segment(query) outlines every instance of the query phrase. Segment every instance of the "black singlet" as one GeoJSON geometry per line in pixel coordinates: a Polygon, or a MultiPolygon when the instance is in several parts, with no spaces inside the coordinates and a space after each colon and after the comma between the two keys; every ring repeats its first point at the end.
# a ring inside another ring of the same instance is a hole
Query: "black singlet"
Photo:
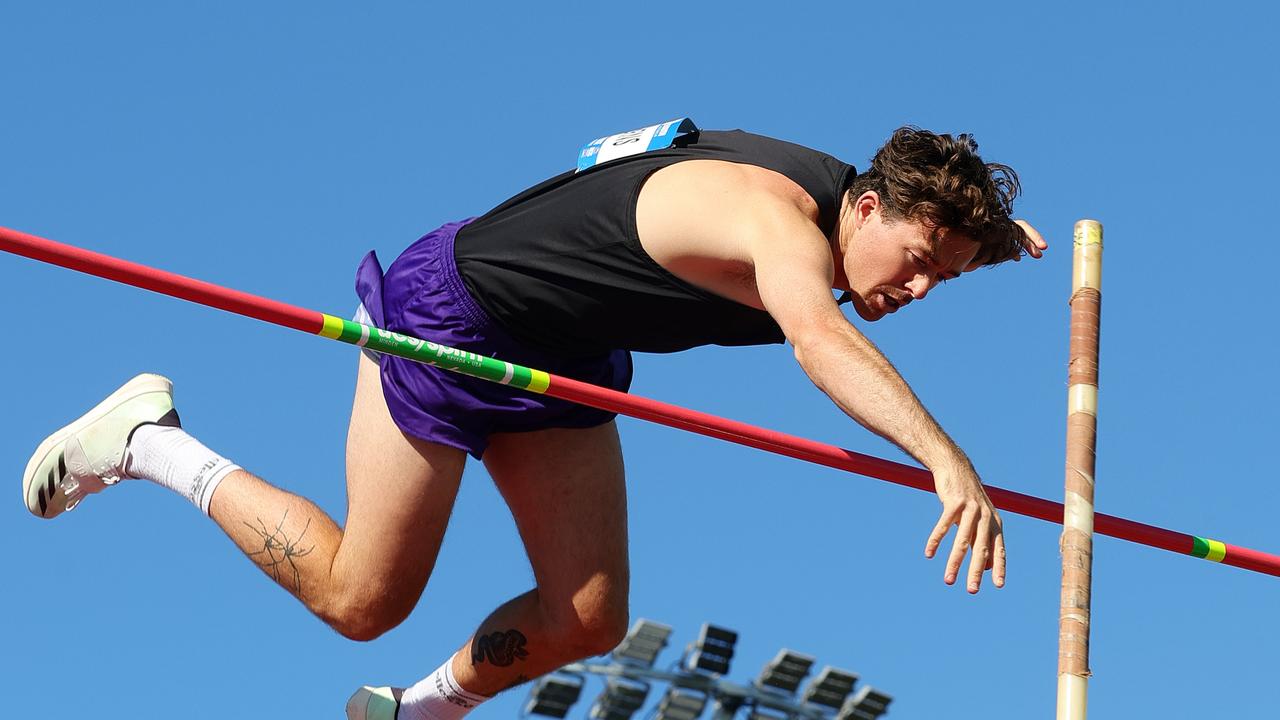
{"type": "Polygon", "coordinates": [[[673,352],[703,345],[752,345],[784,342],[783,332],[768,313],[707,292],[670,274],[644,251],[638,237],[635,212],[641,186],[651,173],[675,163],[695,159],[714,159],[754,165],[778,172],[800,185],[819,206],[819,228],[829,238],[836,224],[842,193],[857,174],[853,167],[825,154],[788,142],[736,131],[701,131],[669,148],[618,159],[581,173],[568,172],[522,192],[465,227],[456,237],[455,263],[468,291],[494,320],[521,342],[570,357],[597,355],[618,349],[658,353],[673,352]]]}

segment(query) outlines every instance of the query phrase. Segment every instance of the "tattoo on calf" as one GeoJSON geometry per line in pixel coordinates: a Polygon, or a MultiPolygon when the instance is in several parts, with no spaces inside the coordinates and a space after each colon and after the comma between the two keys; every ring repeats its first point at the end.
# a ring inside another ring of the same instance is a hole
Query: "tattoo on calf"
{"type": "Polygon", "coordinates": [[[486,661],[495,666],[500,667],[510,666],[516,659],[523,659],[529,655],[524,648],[528,639],[516,629],[512,629],[505,632],[498,631],[485,635],[479,633],[472,641],[472,655],[473,665],[479,664],[486,661]]]}
{"type": "Polygon", "coordinates": [[[263,549],[247,553],[262,569],[282,585],[286,585],[281,576],[282,571],[291,573],[293,584],[293,591],[300,596],[301,592],[300,573],[294,559],[304,557],[314,550],[314,545],[302,548],[301,543],[309,528],[310,518],[307,519],[306,524],[298,538],[291,540],[283,530],[288,514],[288,509],[274,530],[269,530],[266,524],[258,517],[258,528],[246,522],[245,526],[259,536],[263,543],[263,549]]]}

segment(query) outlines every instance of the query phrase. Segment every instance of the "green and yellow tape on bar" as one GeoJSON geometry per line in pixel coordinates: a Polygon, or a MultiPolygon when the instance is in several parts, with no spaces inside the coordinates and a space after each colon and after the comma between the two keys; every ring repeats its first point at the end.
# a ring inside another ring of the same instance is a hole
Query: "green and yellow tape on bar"
{"type": "Polygon", "coordinates": [[[541,394],[548,390],[551,376],[547,373],[475,353],[457,349],[322,313],[322,326],[317,335],[369,349],[410,359],[502,384],[541,394]]]}
{"type": "Polygon", "coordinates": [[[1219,541],[1193,536],[1193,547],[1190,554],[1196,557],[1206,559],[1213,562],[1222,562],[1225,558],[1227,554],[1227,548],[1226,544],[1219,541]]]}

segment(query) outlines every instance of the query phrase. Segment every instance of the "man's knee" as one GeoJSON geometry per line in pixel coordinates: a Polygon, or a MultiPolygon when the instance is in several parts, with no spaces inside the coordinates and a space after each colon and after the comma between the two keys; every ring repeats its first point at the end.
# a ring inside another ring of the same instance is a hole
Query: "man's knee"
{"type": "Polygon", "coordinates": [[[560,615],[560,618],[551,631],[559,650],[567,656],[566,662],[602,654],[611,651],[622,641],[628,629],[628,614],[625,598],[615,605],[609,606],[579,607],[560,615]]]}
{"type": "Polygon", "coordinates": [[[375,639],[396,627],[406,619],[416,603],[397,597],[394,592],[369,592],[369,588],[363,588],[359,591],[335,597],[319,614],[322,620],[343,636],[354,641],[367,642],[375,639]]]}

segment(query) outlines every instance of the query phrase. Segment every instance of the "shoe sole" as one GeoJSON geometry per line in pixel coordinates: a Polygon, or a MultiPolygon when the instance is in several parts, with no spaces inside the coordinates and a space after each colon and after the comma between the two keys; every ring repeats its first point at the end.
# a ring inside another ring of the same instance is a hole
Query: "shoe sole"
{"type": "Polygon", "coordinates": [[[51,515],[42,514],[38,505],[32,502],[32,490],[35,479],[35,472],[51,452],[59,451],[67,439],[125,403],[141,395],[157,392],[172,393],[172,381],[158,374],[144,373],[133,378],[75,421],[51,434],[39,445],[27,464],[23,476],[23,499],[32,514],[43,519],[52,519],[62,512],[51,515]]]}
{"type": "MultiPolygon", "coordinates": [[[[396,697],[397,690],[389,687],[381,687],[363,686],[352,695],[346,706],[346,715],[348,720],[394,720],[399,708],[399,701],[396,697]]],[[[403,689],[397,691],[403,694],[403,689]]]]}

